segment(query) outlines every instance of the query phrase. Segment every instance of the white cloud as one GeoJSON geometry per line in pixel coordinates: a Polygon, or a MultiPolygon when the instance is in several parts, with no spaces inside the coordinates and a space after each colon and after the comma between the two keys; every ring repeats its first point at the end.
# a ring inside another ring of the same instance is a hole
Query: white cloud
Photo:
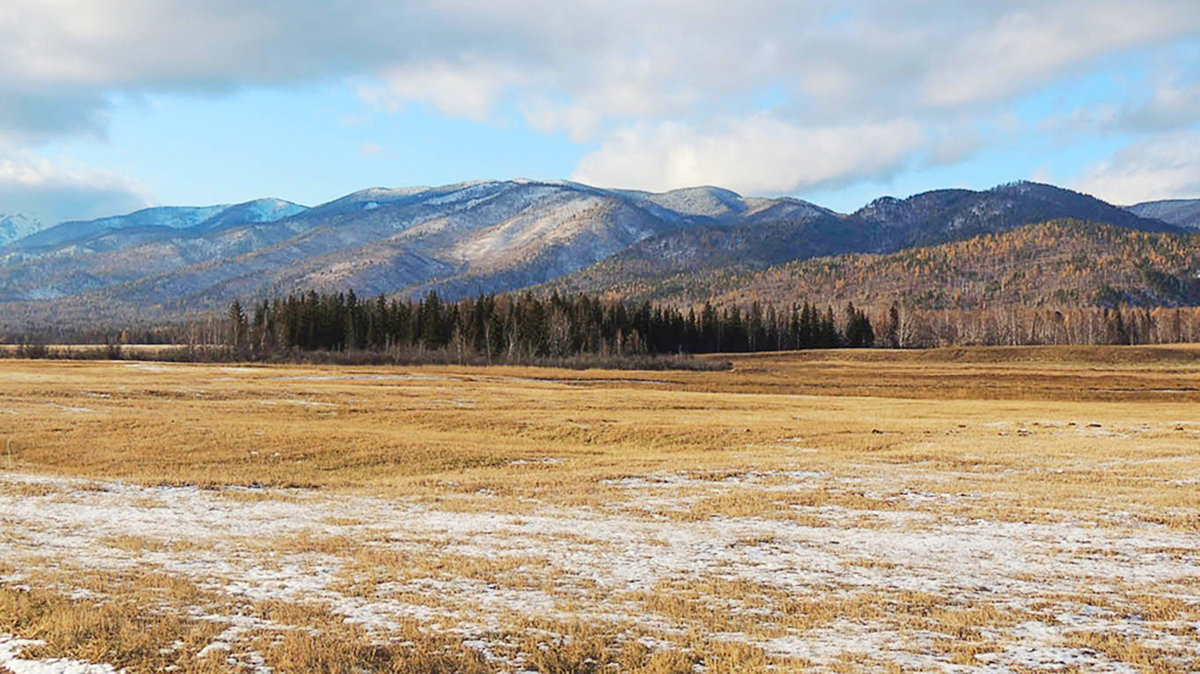
{"type": "Polygon", "coordinates": [[[1135,108],[1125,110],[1119,121],[1124,127],[1152,131],[1168,130],[1182,127],[1200,121],[1200,83],[1187,83],[1174,79],[1158,86],[1145,104],[1135,108]]]}
{"type": "Polygon", "coordinates": [[[385,149],[378,142],[368,141],[361,144],[358,149],[359,155],[365,157],[380,157],[385,155],[386,153],[385,149]]]}
{"type": "Polygon", "coordinates": [[[1200,197],[1200,131],[1183,131],[1154,137],[1137,142],[1118,151],[1108,158],[1087,170],[1075,183],[1075,188],[1115,204],[1129,204],[1159,199],[1200,197]]]}
{"type": "Polygon", "coordinates": [[[777,193],[848,181],[853,178],[883,176],[903,166],[920,147],[923,137],[920,127],[910,120],[856,126],[802,127],[762,114],[725,123],[710,130],[701,130],[685,124],[670,122],[652,126],[643,126],[617,131],[602,147],[584,158],[572,179],[591,184],[661,190],[704,184],[717,185],[751,193],[777,193]]]}
{"type": "MultiPolygon", "coordinates": [[[[932,134],[925,143],[926,149],[925,163],[930,166],[953,165],[969,157],[984,146],[983,133],[977,126],[963,123],[947,123],[939,127],[936,134],[932,134]]],[[[1003,135],[1004,119],[990,119],[989,132],[996,136],[1003,135]]]]}
{"type": "Polygon", "coordinates": [[[149,200],[145,191],[140,185],[116,174],[69,162],[55,162],[27,151],[19,151],[0,158],[0,212],[25,214],[48,224],[70,219],[88,219],[132,211],[148,205],[149,200]]]}
{"type": "Polygon", "coordinates": [[[1144,90],[1131,92],[1123,101],[1100,103],[1091,102],[1062,114],[1053,116],[1043,122],[1042,127],[1047,131],[1062,134],[1097,133],[1159,133],[1183,129],[1200,121],[1200,71],[1188,72],[1172,64],[1155,72],[1144,85],[1144,90]]]}
{"type": "Polygon", "coordinates": [[[499,96],[508,88],[520,84],[525,77],[516,71],[484,63],[452,64],[439,62],[427,64],[389,68],[380,75],[381,85],[360,87],[359,94],[365,101],[380,109],[395,112],[413,101],[428,103],[449,115],[479,122],[488,121],[499,96]]]}
{"type": "Polygon", "coordinates": [[[746,0],[739,2],[656,0],[550,3],[528,0],[347,0],[334,9],[321,0],[6,0],[0,15],[0,88],[7,96],[74,96],[73,108],[102,110],[107,92],[200,91],[251,85],[288,85],[330,78],[369,76],[380,80],[372,95],[389,106],[409,99],[430,102],[448,113],[478,119],[488,115],[497,97],[508,91],[533,105],[542,124],[574,129],[581,119],[726,114],[737,99],[769,85],[782,88],[811,122],[827,123],[847,117],[900,116],[922,108],[965,105],[1015,95],[1118,50],[1164,42],[1200,31],[1200,17],[1193,0],[1061,0],[1055,1],[861,0],[848,16],[836,0],[746,0]]]}
{"type": "Polygon", "coordinates": [[[1192,2],[1127,2],[1120,0],[1069,0],[1031,4],[1011,3],[1009,12],[996,13],[989,23],[975,30],[964,31],[950,38],[955,44],[945,51],[932,46],[931,53],[946,52],[952,57],[926,73],[922,88],[924,99],[933,105],[953,106],[1004,98],[1045,82],[1072,68],[1085,64],[1103,55],[1188,34],[1200,27],[1200,14],[1192,2]]]}
{"type": "Polygon", "coordinates": [[[526,94],[521,107],[527,119],[535,129],[545,132],[565,131],[576,142],[592,141],[607,120],[635,120],[686,115],[705,97],[701,87],[672,77],[670,58],[661,61],[643,58],[639,60],[622,61],[608,58],[583,82],[572,83],[567,88],[575,95],[555,97],[536,92],[526,94]]]}
{"type": "MultiPolygon", "coordinates": [[[[646,187],[694,179],[775,190],[885,175],[918,153],[935,162],[957,162],[999,138],[942,131],[999,114],[1016,97],[1097,67],[1106,57],[1133,49],[1156,49],[1200,34],[1200,16],[1194,0],[862,0],[849,5],[841,0],[625,0],[550,3],[532,0],[345,0],[334,7],[325,0],[5,0],[0,10],[0,135],[13,147],[31,147],[68,134],[104,134],[112,97],[162,93],[212,93],[246,87],[284,87],[331,81],[355,82],[361,97],[382,111],[398,111],[412,102],[428,104],[447,115],[483,122],[514,110],[533,128],[601,146],[581,163],[576,173],[646,187]],[[653,163],[643,168],[619,156],[625,150],[653,163]],[[783,157],[799,151],[809,156],[802,167],[783,157]],[[857,136],[882,144],[868,152],[857,136]],[[773,166],[783,173],[772,179],[762,167],[773,166]]],[[[1172,125],[1197,108],[1194,89],[1162,89],[1145,124],[1172,125]]]]}

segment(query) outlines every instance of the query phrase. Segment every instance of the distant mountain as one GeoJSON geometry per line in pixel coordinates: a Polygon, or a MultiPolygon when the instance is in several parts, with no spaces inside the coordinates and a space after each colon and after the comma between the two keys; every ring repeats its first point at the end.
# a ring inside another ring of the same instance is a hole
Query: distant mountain
{"type": "Polygon", "coordinates": [[[556,286],[566,291],[601,292],[631,280],[650,285],[680,272],[736,266],[755,270],[793,260],[855,252],[886,253],[911,247],[965,239],[984,233],[1002,232],[1019,226],[1063,218],[1105,223],[1146,231],[1183,231],[1159,220],[1145,218],[1086,195],[1049,185],[1019,181],[984,191],[956,189],[925,192],[902,200],[883,196],[848,216],[821,209],[803,211],[771,221],[668,232],[642,242],[613,257],[559,281],[556,286]]]}
{"type": "Polygon", "coordinates": [[[984,191],[956,190],[940,190],[922,193],[903,200],[885,197],[876,200],[853,214],[855,219],[878,229],[880,242],[879,251],[967,238],[978,234],[1004,231],[1018,226],[1062,218],[1104,223],[1148,231],[1172,231],[1172,227],[1148,218],[1144,218],[1090,196],[1047,184],[1022,181],[1003,185],[984,191]]]}
{"type": "Polygon", "coordinates": [[[475,181],[437,187],[369,188],[311,208],[276,200],[197,208],[153,208],[123,216],[58,225],[0,248],[0,298],[13,320],[92,321],[109,316],[180,317],[222,307],[235,297],[250,300],[298,290],[336,291],[352,288],[361,295],[387,294],[418,295],[433,289],[450,298],[511,290],[552,282],[562,289],[601,292],[635,283],[647,289],[706,270],[741,270],[747,273],[797,260],[848,253],[883,253],[1003,231],[1049,219],[1069,217],[1144,231],[1181,231],[1177,227],[1115,207],[1085,195],[1047,185],[1016,183],[985,191],[941,190],[902,199],[882,198],[848,216],[793,198],[748,198],[718,187],[698,187],[662,193],[602,189],[566,181],[475,181]]]}
{"type": "Polygon", "coordinates": [[[652,301],[692,307],[708,301],[718,305],[747,304],[753,301],[781,306],[804,300],[839,305],[849,301],[866,306],[885,307],[897,301],[922,309],[977,309],[1000,306],[1112,307],[1125,304],[1150,307],[1200,305],[1200,235],[1140,231],[1109,225],[1070,220],[1057,220],[930,246],[908,248],[890,254],[849,254],[799,260],[755,271],[734,267],[703,269],[669,275],[652,283],[634,279],[608,288],[607,296],[633,302],[652,301]]]}
{"type": "Polygon", "coordinates": [[[86,307],[128,305],[173,314],[221,306],[234,297],[252,298],[297,289],[331,290],[353,288],[361,294],[420,293],[433,288],[452,296],[514,289],[560,277],[628,248],[632,244],[663,232],[694,227],[731,227],[778,217],[830,212],[799,200],[745,198],[720,188],[695,188],[659,194],[603,190],[567,181],[476,181],[448,186],[363,190],[307,210],[273,209],[269,215],[287,214],[277,219],[233,214],[249,210],[243,206],[196,209],[152,209],[122,217],[56,227],[19,244],[0,249],[0,302],[56,299],[59,310],[74,302],[86,307]]]}
{"type": "Polygon", "coordinates": [[[1167,200],[1144,202],[1126,208],[1128,210],[1141,217],[1158,219],[1174,225],[1196,229],[1200,229],[1200,199],[1174,199],[1167,200]]]}
{"type": "Polygon", "coordinates": [[[85,245],[89,239],[114,232],[126,232],[147,229],[159,230],[161,234],[176,234],[168,231],[193,229],[195,233],[230,225],[271,222],[304,212],[307,207],[277,199],[259,199],[241,204],[198,207],[156,207],[140,210],[130,214],[87,221],[69,221],[44,229],[12,246],[13,250],[29,252],[46,251],[56,247],[85,245]]]}
{"type": "Polygon", "coordinates": [[[284,200],[273,198],[263,198],[226,207],[197,225],[205,230],[212,230],[232,226],[255,223],[269,223],[298,215],[308,211],[308,207],[284,200]]]}
{"type": "Polygon", "coordinates": [[[653,193],[629,190],[614,191],[619,195],[654,215],[668,220],[686,218],[726,224],[762,222],[791,218],[800,218],[831,214],[832,211],[795,198],[748,198],[723,188],[707,186],[679,189],[663,193],[653,193]]]}
{"type": "Polygon", "coordinates": [[[36,219],[18,213],[8,214],[0,214],[0,246],[7,244],[30,235],[42,229],[43,225],[36,219]]]}

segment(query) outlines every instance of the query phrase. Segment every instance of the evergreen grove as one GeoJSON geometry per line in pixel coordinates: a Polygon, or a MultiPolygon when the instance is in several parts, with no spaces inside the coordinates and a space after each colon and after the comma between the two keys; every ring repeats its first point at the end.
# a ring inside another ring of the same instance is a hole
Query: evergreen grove
{"type": "Polygon", "coordinates": [[[838,317],[832,307],[820,309],[806,302],[784,311],[755,303],[745,310],[735,306],[717,310],[711,304],[687,311],[645,303],[635,306],[581,294],[540,297],[531,293],[490,295],[448,303],[432,291],[420,300],[360,298],[352,292],[331,294],[303,293],[259,302],[248,310],[237,300],[229,308],[227,338],[230,346],[267,351],[286,349],[343,351],[409,349],[447,350],[506,358],[571,356],[581,354],[690,354],[874,346],[876,337],[867,315],[849,303],[838,317]]]}

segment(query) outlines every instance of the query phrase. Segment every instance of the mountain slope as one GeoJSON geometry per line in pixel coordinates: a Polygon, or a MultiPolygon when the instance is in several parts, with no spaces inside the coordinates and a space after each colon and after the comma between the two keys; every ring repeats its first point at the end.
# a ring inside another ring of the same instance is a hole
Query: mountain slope
{"type": "Polygon", "coordinates": [[[43,229],[42,224],[37,220],[19,213],[0,214],[0,246],[16,241],[43,229]]]}
{"type": "Polygon", "coordinates": [[[325,290],[353,287],[363,293],[392,292],[437,283],[462,285],[466,292],[494,290],[494,278],[517,274],[519,284],[538,282],[582,267],[660,229],[664,223],[607,195],[563,185],[508,182],[467,184],[384,198],[378,191],[352,195],[317,214],[291,220],[300,231],[286,240],[244,254],[193,267],[128,289],[148,301],[163,301],[167,296],[199,301],[226,301],[231,296],[261,293],[263,289],[315,288],[325,290]]]}
{"type": "Polygon", "coordinates": [[[886,253],[914,246],[958,240],[1058,218],[1071,218],[1106,223],[1146,231],[1183,231],[1167,223],[1139,216],[1086,195],[1048,185],[1020,181],[980,192],[959,189],[925,192],[902,200],[888,197],[878,199],[852,214],[843,216],[826,210],[811,211],[773,221],[674,231],[648,239],[607,260],[560,281],[557,286],[567,291],[600,292],[633,279],[650,286],[683,271],[729,267],[757,269],[792,260],[854,252],[886,253]]]}
{"type": "Polygon", "coordinates": [[[453,296],[518,288],[565,275],[617,253],[642,240],[669,231],[708,226],[726,227],[791,213],[830,213],[798,199],[749,199],[719,188],[696,188],[660,194],[604,190],[570,182],[514,180],[396,189],[372,188],[278,219],[230,216],[248,205],[215,209],[158,209],[90,223],[70,223],[0,253],[0,300],[15,301],[74,297],[85,304],[106,306],[118,303],[158,307],[168,312],[213,308],[235,297],[254,297],[294,289],[336,290],[352,287],[361,293],[419,293],[432,288],[453,296]]]}
{"type": "Polygon", "coordinates": [[[152,207],[121,216],[115,216],[88,221],[68,221],[42,230],[0,251],[0,257],[12,252],[31,254],[47,252],[59,247],[84,245],[90,239],[112,233],[154,229],[165,235],[172,235],[174,230],[194,229],[200,231],[247,223],[272,222],[304,212],[306,207],[279,199],[260,199],[240,204],[197,207],[152,207]]]}
{"type": "Polygon", "coordinates": [[[853,214],[843,215],[797,199],[747,198],[717,187],[698,187],[662,193],[602,189],[565,181],[474,181],[436,187],[368,188],[310,209],[274,199],[203,208],[156,208],[90,222],[66,223],[0,248],[0,299],[15,316],[42,316],[49,320],[97,320],[107,316],[180,317],[222,307],[235,297],[247,300],[307,289],[414,295],[435,289],[450,298],[516,289],[553,281],[562,289],[601,292],[635,282],[644,288],[661,288],[668,278],[680,283],[704,269],[743,274],[792,261],[851,252],[886,253],[914,246],[964,239],[983,232],[1001,232],[1046,218],[1075,217],[1146,231],[1177,231],[1175,227],[1061,188],[1020,182],[985,191],[939,190],[903,199],[880,198],[853,214]]]}
{"type": "Polygon", "coordinates": [[[260,242],[235,233],[225,245],[214,245],[203,237],[246,223],[271,223],[305,211],[306,207],[276,199],[261,199],[241,204],[201,207],[158,207],[98,220],[65,222],[0,248],[0,301],[41,300],[57,299],[97,290],[187,266],[236,249],[240,240],[242,250],[249,250],[260,242]]]}
{"type": "Polygon", "coordinates": [[[1158,219],[1171,224],[1200,230],[1200,199],[1174,199],[1168,200],[1145,202],[1127,207],[1128,210],[1142,217],[1158,219]]]}
{"type": "Polygon", "coordinates": [[[918,194],[903,200],[885,197],[876,200],[853,214],[853,218],[875,229],[880,243],[876,252],[968,238],[982,233],[1001,232],[1012,228],[1054,219],[1067,218],[1104,223],[1148,231],[1174,231],[1171,226],[1156,220],[1144,218],[1090,196],[1051,185],[1022,181],[1007,184],[983,191],[959,190],[939,190],[918,194]]]}
{"type": "Polygon", "coordinates": [[[717,187],[704,186],[679,189],[663,193],[654,193],[632,190],[619,190],[614,192],[654,215],[668,220],[685,218],[713,224],[732,224],[740,222],[758,222],[788,218],[801,218],[832,214],[832,211],[801,200],[787,197],[776,199],[745,197],[729,190],[717,187]]]}
{"type": "Polygon", "coordinates": [[[806,300],[837,305],[849,301],[862,305],[885,306],[897,301],[922,309],[971,309],[1008,305],[1065,307],[1133,305],[1148,306],[1200,306],[1200,234],[1138,231],[1110,225],[1068,220],[1058,220],[931,246],[910,248],[890,254],[852,254],[795,261],[756,271],[728,267],[671,275],[651,283],[635,280],[612,287],[607,295],[631,301],[650,300],[692,306],[709,301],[719,304],[747,304],[754,300],[784,306],[806,300]]]}

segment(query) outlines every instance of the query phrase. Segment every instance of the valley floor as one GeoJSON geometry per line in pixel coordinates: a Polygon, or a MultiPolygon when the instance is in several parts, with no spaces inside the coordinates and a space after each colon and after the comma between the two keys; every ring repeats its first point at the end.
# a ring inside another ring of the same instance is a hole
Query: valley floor
{"type": "Polygon", "coordinates": [[[923,352],[849,351],[734,357],[730,372],[610,372],[507,368],[375,368],[0,361],[0,672],[195,671],[951,671],[1197,671],[1200,659],[1200,347],[1155,348],[976,349],[923,352]]]}

